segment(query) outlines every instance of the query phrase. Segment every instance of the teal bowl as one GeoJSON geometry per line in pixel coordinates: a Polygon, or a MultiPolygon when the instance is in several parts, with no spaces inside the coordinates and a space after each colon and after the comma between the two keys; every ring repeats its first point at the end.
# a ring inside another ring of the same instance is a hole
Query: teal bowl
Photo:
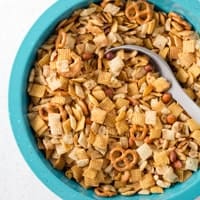
{"type": "MultiPolygon", "coordinates": [[[[71,14],[73,10],[83,7],[85,7],[93,1],[89,0],[72,0],[74,1],[59,0],[44,13],[31,28],[18,51],[13,66],[10,79],[9,88],[9,113],[12,129],[17,143],[25,160],[35,174],[46,186],[63,199],[89,200],[94,199],[105,199],[95,196],[92,190],[85,190],[75,182],[66,178],[62,172],[55,170],[45,158],[42,152],[38,150],[34,135],[29,125],[27,117],[27,113],[28,97],[26,92],[28,76],[36,55],[36,51],[52,32],[58,22],[71,14]]],[[[189,180],[181,184],[177,184],[170,188],[165,190],[164,194],[154,195],[138,195],[130,197],[125,197],[119,195],[109,199],[122,200],[156,200],[178,200],[176,199],[189,200],[194,199],[200,195],[200,170],[195,172],[189,180]]],[[[200,0],[150,0],[150,2],[154,3],[158,9],[168,12],[173,10],[181,14],[193,25],[194,29],[198,32],[200,31],[200,0]]]]}

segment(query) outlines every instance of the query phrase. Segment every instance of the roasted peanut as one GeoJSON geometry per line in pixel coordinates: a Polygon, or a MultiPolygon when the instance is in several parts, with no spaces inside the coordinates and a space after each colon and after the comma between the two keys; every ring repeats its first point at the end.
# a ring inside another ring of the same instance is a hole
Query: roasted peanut
{"type": "Polygon", "coordinates": [[[163,103],[167,104],[168,103],[171,101],[172,97],[173,96],[169,93],[164,93],[162,97],[162,99],[163,103]]]}
{"type": "Polygon", "coordinates": [[[87,60],[86,61],[92,58],[93,56],[93,54],[88,52],[84,52],[82,55],[83,60],[87,60]]]}
{"type": "Polygon", "coordinates": [[[183,167],[183,165],[181,161],[180,160],[176,160],[173,164],[173,167],[177,169],[179,169],[183,167]]]}
{"type": "Polygon", "coordinates": [[[173,124],[176,120],[176,119],[175,115],[171,114],[170,114],[168,115],[167,115],[166,119],[168,124],[173,124]]]}
{"type": "Polygon", "coordinates": [[[115,54],[113,52],[109,52],[105,54],[106,59],[111,60],[115,57],[115,54]]]}
{"type": "Polygon", "coordinates": [[[153,66],[149,64],[150,65],[147,65],[144,67],[146,72],[150,72],[153,71],[153,66]]]}
{"type": "Polygon", "coordinates": [[[169,154],[169,158],[172,163],[174,163],[177,159],[177,155],[175,151],[171,151],[169,154]]]}

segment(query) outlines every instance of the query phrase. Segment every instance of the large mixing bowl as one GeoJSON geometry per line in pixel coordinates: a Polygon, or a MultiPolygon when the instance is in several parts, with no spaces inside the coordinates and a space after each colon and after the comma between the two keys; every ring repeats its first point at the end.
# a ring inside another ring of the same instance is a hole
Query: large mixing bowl
{"type": "MultiPolygon", "coordinates": [[[[53,168],[45,158],[42,152],[38,150],[34,134],[29,125],[27,117],[27,113],[28,97],[26,92],[28,76],[36,55],[37,50],[48,37],[59,21],[71,14],[73,10],[86,6],[93,1],[81,0],[72,0],[74,1],[59,0],[42,15],[33,26],[25,38],[17,54],[13,67],[10,79],[9,96],[9,107],[10,119],[14,135],[15,135],[16,141],[26,161],[37,177],[50,189],[63,199],[74,199],[78,200],[101,199],[100,197],[95,196],[92,190],[85,190],[75,182],[66,178],[63,173],[53,168]]],[[[111,198],[112,199],[121,200],[130,199],[134,200],[139,199],[141,200],[146,199],[150,200],[155,199],[164,200],[173,200],[177,199],[188,200],[196,198],[200,193],[200,171],[193,173],[192,177],[184,183],[178,184],[166,190],[163,194],[146,196],[138,195],[130,197],[118,196],[111,198]]],[[[150,2],[155,4],[158,9],[168,12],[173,10],[183,15],[193,26],[197,32],[200,31],[200,0],[150,0],[150,2]]]]}

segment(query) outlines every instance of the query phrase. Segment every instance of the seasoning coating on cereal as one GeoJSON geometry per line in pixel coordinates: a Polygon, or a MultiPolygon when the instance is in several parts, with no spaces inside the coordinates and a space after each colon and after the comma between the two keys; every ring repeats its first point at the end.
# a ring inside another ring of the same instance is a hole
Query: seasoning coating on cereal
{"type": "Polygon", "coordinates": [[[127,196],[137,194],[163,193],[165,189],[179,182],[184,182],[199,168],[200,156],[200,125],[190,118],[184,110],[167,91],[171,86],[169,81],[160,76],[147,56],[135,51],[126,51],[122,50],[105,54],[106,49],[126,44],[133,44],[143,46],[159,54],[169,63],[176,77],[186,92],[196,103],[200,105],[200,40],[198,34],[191,29],[191,25],[175,12],[166,13],[155,10],[153,5],[143,0],[132,1],[110,0],[103,0],[99,5],[93,3],[87,8],[77,10],[68,18],[60,22],[54,32],[38,50],[38,55],[30,74],[27,91],[30,97],[30,103],[28,109],[28,117],[38,143],[38,147],[44,152],[47,159],[51,162],[53,167],[64,172],[67,178],[73,179],[85,188],[93,188],[96,195],[103,197],[109,197],[119,194],[127,196]]]}

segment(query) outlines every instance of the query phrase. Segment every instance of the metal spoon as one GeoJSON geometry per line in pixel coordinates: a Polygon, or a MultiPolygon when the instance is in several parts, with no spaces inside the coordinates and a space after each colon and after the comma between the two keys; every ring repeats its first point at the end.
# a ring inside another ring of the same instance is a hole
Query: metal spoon
{"type": "Polygon", "coordinates": [[[185,93],[183,89],[178,82],[175,77],[168,64],[164,61],[162,57],[159,56],[159,55],[148,49],[140,46],[134,45],[122,45],[124,46],[120,46],[108,49],[106,52],[107,53],[113,51],[124,49],[125,50],[135,50],[139,52],[141,52],[151,58],[157,70],[160,74],[162,76],[168,80],[171,84],[171,86],[169,90],[168,90],[172,95],[173,97],[185,110],[196,122],[200,124],[200,107],[185,93]]]}

